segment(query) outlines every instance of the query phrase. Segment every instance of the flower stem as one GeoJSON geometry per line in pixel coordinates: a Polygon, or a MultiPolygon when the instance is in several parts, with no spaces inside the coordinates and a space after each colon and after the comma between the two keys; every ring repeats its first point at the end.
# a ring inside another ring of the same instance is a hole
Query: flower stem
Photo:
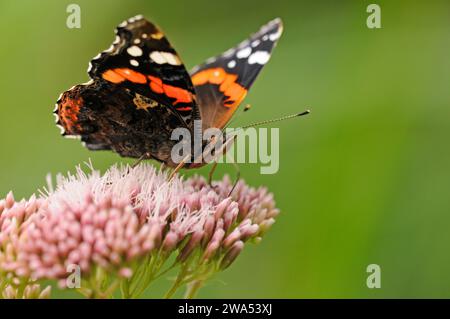
{"type": "Polygon", "coordinates": [[[130,297],[130,284],[128,279],[123,279],[120,285],[120,287],[121,295],[122,299],[129,299],[130,297]]]}
{"type": "Polygon", "coordinates": [[[188,272],[188,264],[184,264],[186,265],[183,265],[175,281],[167,293],[165,294],[164,299],[170,299],[180,287],[182,284],[183,286],[183,282],[188,272]]]}
{"type": "Polygon", "coordinates": [[[195,280],[187,285],[187,289],[184,296],[185,299],[191,299],[195,298],[199,290],[203,285],[203,280],[195,280]]]}

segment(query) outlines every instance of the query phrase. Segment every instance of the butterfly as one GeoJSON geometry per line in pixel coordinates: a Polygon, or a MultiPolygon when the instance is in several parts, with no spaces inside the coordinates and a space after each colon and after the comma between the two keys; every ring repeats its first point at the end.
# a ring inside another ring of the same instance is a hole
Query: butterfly
{"type": "Polygon", "coordinates": [[[201,120],[201,130],[212,128],[224,129],[235,113],[261,70],[271,57],[271,53],[282,33],[283,27],[280,19],[276,19],[263,26],[260,30],[238,45],[217,56],[208,59],[188,72],[181,59],[164,34],[158,27],[141,16],[136,16],[125,21],[116,28],[116,38],[110,48],[102,52],[91,60],[88,71],[91,81],[75,86],[60,95],[55,107],[56,123],[61,129],[63,136],[80,138],[83,144],[90,150],[111,150],[124,157],[143,159],[154,159],[170,167],[194,168],[207,164],[190,161],[181,164],[172,159],[171,150],[178,141],[170,138],[174,130],[181,127],[193,131],[195,122],[201,120]]]}

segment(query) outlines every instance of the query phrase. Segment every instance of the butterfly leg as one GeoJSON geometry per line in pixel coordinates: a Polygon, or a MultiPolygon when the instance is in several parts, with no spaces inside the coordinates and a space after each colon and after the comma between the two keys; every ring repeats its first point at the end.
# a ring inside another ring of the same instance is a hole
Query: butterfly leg
{"type": "Polygon", "coordinates": [[[180,162],[170,174],[168,179],[169,183],[174,177],[179,170],[183,167],[186,162],[186,161],[190,159],[191,155],[188,155],[180,162]]]}
{"type": "Polygon", "coordinates": [[[214,164],[213,162],[212,167],[209,173],[208,178],[208,185],[211,187],[213,187],[212,182],[213,175],[217,167],[218,163],[219,162],[214,161],[214,164]]]}
{"type": "Polygon", "coordinates": [[[138,166],[143,160],[147,158],[151,158],[151,154],[147,152],[145,153],[139,157],[135,163],[130,167],[133,168],[134,168],[138,166]]]}
{"type": "Polygon", "coordinates": [[[233,163],[233,165],[236,171],[236,178],[234,183],[228,195],[229,198],[232,194],[240,179],[241,174],[240,171],[239,166],[235,163],[233,163]]]}

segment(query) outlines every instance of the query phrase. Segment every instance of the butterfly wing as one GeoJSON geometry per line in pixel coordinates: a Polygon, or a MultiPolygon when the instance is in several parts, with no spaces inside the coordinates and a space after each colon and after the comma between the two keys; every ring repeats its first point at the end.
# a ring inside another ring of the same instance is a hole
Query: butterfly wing
{"type": "Polygon", "coordinates": [[[176,52],[160,29],[141,16],[136,16],[125,21],[116,28],[116,39],[110,48],[102,52],[91,61],[88,73],[93,80],[100,78],[111,83],[119,84],[143,96],[151,99],[176,111],[185,119],[195,118],[198,111],[195,100],[195,91],[189,75],[184,65],[176,52]]]}
{"type": "Polygon", "coordinates": [[[171,132],[178,127],[192,127],[190,120],[198,118],[199,113],[195,100],[195,91],[189,75],[177,54],[161,31],[154,25],[140,16],[126,20],[116,28],[116,39],[109,49],[101,53],[91,61],[88,72],[92,80],[87,83],[75,86],[61,94],[54,111],[58,125],[62,128],[62,134],[67,137],[79,137],[87,148],[93,150],[113,150],[122,156],[138,158],[152,158],[170,164],[171,149],[175,141],[171,141],[171,132]]]}
{"type": "Polygon", "coordinates": [[[270,59],[271,53],[282,33],[283,28],[281,19],[275,19],[262,27],[259,31],[248,38],[237,46],[232,48],[220,55],[209,59],[204,63],[194,68],[191,72],[191,76],[195,89],[204,129],[214,127],[222,129],[229,121],[239,106],[261,70],[270,59]]]}

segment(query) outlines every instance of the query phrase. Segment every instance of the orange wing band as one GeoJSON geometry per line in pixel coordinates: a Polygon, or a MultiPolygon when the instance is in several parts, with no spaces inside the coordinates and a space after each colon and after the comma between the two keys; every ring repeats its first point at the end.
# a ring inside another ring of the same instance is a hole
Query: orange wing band
{"type": "Polygon", "coordinates": [[[230,108],[234,108],[238,106],[242,101],[245,97],[247,93],[247,89],[242,86],[236,82],[238,77],[237,75],[228,73],[222,68],[210,68],[202,71],[196,74],[192,77],[192,81],[195,87],[196,86],[202,85],[207,83],[219,85],[219,91],[229,98],[225,101],[224,106],[230,108]]]}
{"type": "MultiPolygon", "coordinates": [[[[169,97],[177,99],[173,103],[174,106],[179,103],[192,103],[193,101],[192,96],[190,92],[184,89],[166,84],[163,83],[161,79],[153,76],[148,76],[150,83],[150,89],[154,92],[160,94],[164,94],[169,97]]],[[[185,106],[175,109],[183,111],[191,110],[191,107],[185,106]]]]}

